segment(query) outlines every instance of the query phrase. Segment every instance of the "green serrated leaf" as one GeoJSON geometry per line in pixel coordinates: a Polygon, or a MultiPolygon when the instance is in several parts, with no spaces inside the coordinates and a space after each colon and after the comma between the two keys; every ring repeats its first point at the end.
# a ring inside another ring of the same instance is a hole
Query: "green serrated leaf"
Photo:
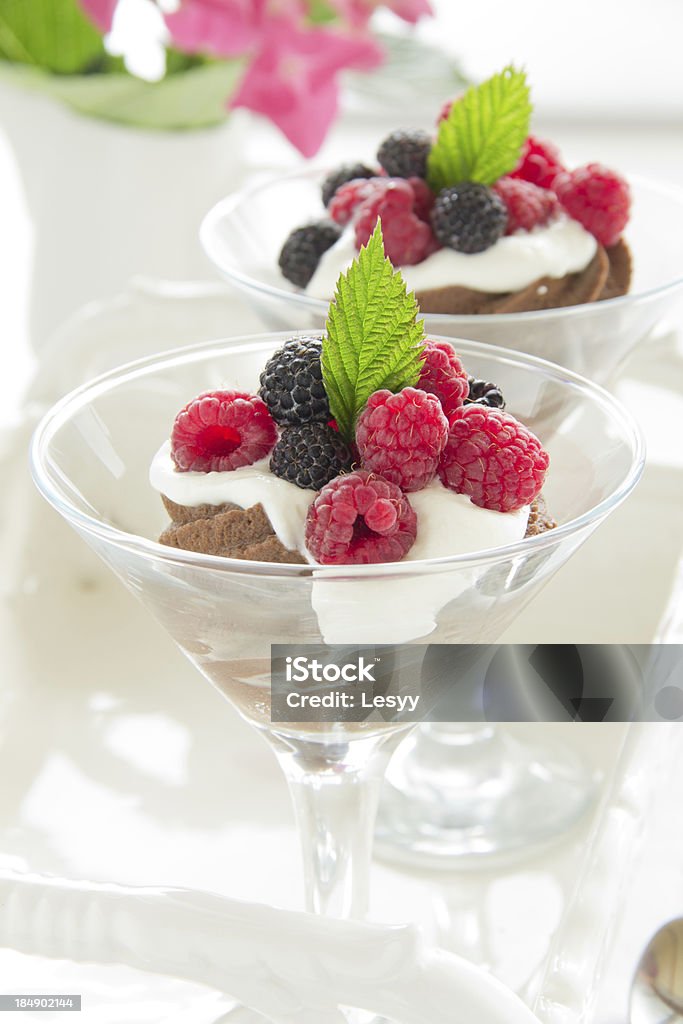
{"type": "Polygon", "coordinates": [[[408,293],[404,281],[385,256],[381,226],[379,220],[374,233],[351,266],[338,280],[334,299],[330,306],[322,352],[323,381],[329,398],[331,413],[337,423],[341,435],[348,441],[353,439],[357,417],[373,392],[385,388],[395,392],[417,383],[422,367],[421,355],[424,347],[424,323],[417,319],[419,311],[413,292],[408,293]]]}
{"type": "Polygon", "coordinates": [[[437,138],[428,158],[428,182],[435,193],[464,181],[474,181],[489,185],[513,169],[519,158],[522,146],[528,134],[532,107],[525,73],[509,66],[480,85],[470,88],[460,100],[453,104],[448,118],[441,122],[437,138]]]}

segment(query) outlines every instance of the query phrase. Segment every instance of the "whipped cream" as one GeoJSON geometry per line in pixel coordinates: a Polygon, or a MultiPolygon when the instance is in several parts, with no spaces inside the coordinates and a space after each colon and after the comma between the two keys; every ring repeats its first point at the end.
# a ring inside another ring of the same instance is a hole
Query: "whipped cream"
{"type": "Polygon", "coordinates": [[[166,441],[156,454],[151,465],[149,477],[152,487],[177,504],[194,507],[204,504],[216,505],[231,502],[245,509],[260,503],[269,519],[278,538],[288,550],[298,550],[308,559],[304,544],[304,529],[307,510],[318,492],[303,489],[274,475],[269,468],[269,457],[251,465],[230,472],[180,472],[172,461],[170,441],[166,441]]]}
{"type": "MultiPolygon", "coordinates": [[[[463,254],[449,248],[440,249],[418,265],[399,267],[407,289],[420,292],[450,286],[460,286],[487,293],[512,292],[525,288],[541,277],[561,278],[568,274],[585,270],[597,252],[597,241],[578,222],[561,213],[548,224],[528,232],[521,231],[501,238],[483,253],[463,254]]],[[[353,227],[347,227],[336,243],[323,254],[316,270],[305,291],[313,297],[329,300],[333,297],[339,274],[348,268],[357,255],[353,227]]]]}
{"type": "MultiPolygon", "coordinates": [[[[400,643],[428,636],[435,628],[439,610],[469,589],[475,572],[461,567],[403,579],[390,576],[382,580],[383,566],[369,567],[376,579],[328,580],[323,573],[312,584],[312,602],[324,641],[330,644],[355,643],[400,643]]],[[[170,455],[170,442],[164,443],[155,456],[150,469],[150,485],[178,504],[192,507],[230,502],[245,508],[261,503],[277,536],[286,548],[299,551],[312,564],[317,564],[304,545],[306,512],[318,492],[305,490],[275,476],[268,468],[268,459],[234,471],[202,473],[177,471],[170,455]]],[[[440,558],[496,548],[524,539],[530,507],[511,513],[502,513],[477,507],[465,496],[445,488],[437,478],[427,488],[407,495],[417,515],[417,539],[402,561],[406,562],[440,558]]]]}
{"type": "MultiPolygon", "coordinates": [[[[474,585],[478,571],[465,565],[404,578],[354,579],[352,586],[344,582],[320,580],[313,583],[312,602],[324,640],[327,644],[367,643],[391,644],[408,642],[428,636],[436,628],[439,611],[474,585]]],[[[407,495],[417,515],[417,538],[401,563],[468,554],[518,542],[524,538],[530,511],[528,505],[515,512],[503,513],[478,507],[466,496],[446,489],[437,478],[425,489],[407,495]]],[[[371,568],[381,577],[382,566],[371,568]]]]}

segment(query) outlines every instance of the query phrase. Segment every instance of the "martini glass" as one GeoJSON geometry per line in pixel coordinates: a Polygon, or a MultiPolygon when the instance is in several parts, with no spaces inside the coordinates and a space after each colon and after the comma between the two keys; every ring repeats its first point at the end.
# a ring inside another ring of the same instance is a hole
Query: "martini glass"
{"type": "MultiPolygon", "coordinates": [[[[480,315],[424,314],[427,333],[457,339],[464,337],[536,355],[567,367],[599,383],[607,382],[637,344],[645,343],[683,297],[683,190],[635,176],[629,176],[634,208],[625,236],[634,256],[634,275],[630,293],[619,298],[541,311],[480,315]]],[[[309,168],[261,181],[223,199],[206,214],[199,233],[205,252],[217,270],[254,310],[268,329],[322,329],[326,320],[328,303],[297,289],[282,277],[278,267],[278,253],[291,229],[323,214],[320,196],[321,181],[329,169],[309,168]]]]}
{"type": "Polygon", "coordinates": [[[363,642],[484,643],[495,640],[536,592],[633,488],[643,467],[643,448],[637,429],[620,404],[599,387],[540,359],[471,342],[459,342],[458,351],[472,374],[501,383],[512,408],[547,444],[553,461],[545,496],[560,525],[555,531],[506,546],[455,557],[369,566],[317,566],[262,563],[198,554],[159,545],[155,540],[166,523],[160,500],[147,481],[150,461],[169,431],[177,410],[199,392],[223,386],[255,390],[262,365],[288,335],[276,334],[200,345],[137,362],[105,375],[67,396],[48,413],[36,431],[32,447],[32,468],[37,487],[163,625],[194,665],[271,744],[290,784],[302,840],[308,910],[335,916],[363,916],[367,907],[370,851],[379,789],[388,758],[408,727],[394,723],[276,723],[270,717],[270,644],[363,642]]]}

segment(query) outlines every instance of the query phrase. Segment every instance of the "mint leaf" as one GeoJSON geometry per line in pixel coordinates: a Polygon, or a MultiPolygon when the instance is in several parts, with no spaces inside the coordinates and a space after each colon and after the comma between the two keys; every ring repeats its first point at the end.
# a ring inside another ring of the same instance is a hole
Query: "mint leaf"
{"type": "Polygon", "coordinates": [[[480,85],[471,87],[460,100],[453,104],[448,118],[441,122],[436,140],[428,158],[428,184],[436,192],[464,181],[474,181],[489,185],[513,169],[519,158],[522,146],[528,134],[532,107],[525,73],[509,66],[480,85]]]}
{"type": "Polygon", "coordinates": [[[385,256],[381,226],[379,220],[374,233],[346,273],[339,276],[334,299],[330,306],[322,349],[322,371],[331,411],[343,438],[349,442],[353,439],[357,417],[372,394],[380,388],[395,392],[417,383],[422,367],[421,357],[424,347],[424,322],[416,320],[419,310],[413,293],[408,293],[404,281],[385,256]]]}

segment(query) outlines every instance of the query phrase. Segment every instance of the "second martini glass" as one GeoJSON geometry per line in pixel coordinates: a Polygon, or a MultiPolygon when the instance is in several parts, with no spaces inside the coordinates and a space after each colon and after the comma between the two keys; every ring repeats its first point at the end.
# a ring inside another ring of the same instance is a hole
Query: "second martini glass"
{"type": "Polygon", "coordinates": [[[164,547],[155,541],[165,522],[158,496],[147,483],[150,459],[169,431],[177,410],[198,392],[227,385],[253,390],[266,359],[287,337],[280,334],[202,345],[135,363],[106,375],[68,396],[44,417],[31,447],[34,479],[43,494],[162,623],[189,659],[270,742],[290,783],[303,845],[308,910],[337,916],[364,915],[367,906],[370,852],[379,788],[388,757],[405,733],[405,726],[368,723],[283,724],[270,721],[270,644],[341,642],[491,643],[498,637],[525,604],[633,488],[643,467],[643,448],[637,428],[622,407],[603,390],[570,373],[535,358],[463,340],[457,350],[471,374],[498,382],[508,396],[510,409],[538,435],[552,455],[545,495],[559,528],[505,547],[442,559],[364,566],[285,565],[235,560],[164,547]],[[363,618],[363,637],[349,634],[363,618]]]}

